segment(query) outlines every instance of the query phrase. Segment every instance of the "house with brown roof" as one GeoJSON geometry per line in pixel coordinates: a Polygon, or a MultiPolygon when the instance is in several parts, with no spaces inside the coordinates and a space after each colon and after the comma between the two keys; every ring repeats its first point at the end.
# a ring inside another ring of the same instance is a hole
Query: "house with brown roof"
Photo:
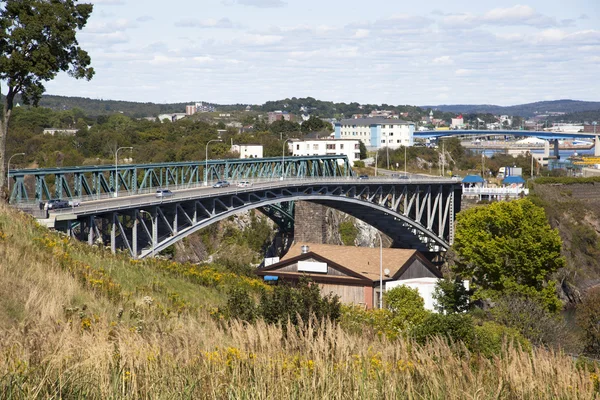
{"type": "MultiPolygon", "coordinates": [[[[368,309],[378,304],[380,293],[380,248],[374,248],[330,245],[320,244],[300,244],[296,243],[290,249],[286,255],[278,262],[256,271],[259,276],[263,276],[267,280],[287,281],[293,283],[304,275],[320,286],[322,294],[326,295],[330,293],[339,296],[342,303],[363,305],[368,309]]],[[[387,283],[419,278],[442,278],[441,273],[425,256],[416,250],[410,249],[383,248],[381,253],[382,279],[385,288],[387,283]]]]}

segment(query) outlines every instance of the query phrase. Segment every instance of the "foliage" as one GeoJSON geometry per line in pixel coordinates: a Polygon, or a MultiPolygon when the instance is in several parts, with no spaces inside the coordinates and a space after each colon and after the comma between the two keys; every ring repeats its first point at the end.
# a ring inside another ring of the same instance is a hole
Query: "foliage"
{"type": "Polygon", "coordinates": [[[360,157],[359,155],[360,160],[363,160],[367,158],[367,150],[366,146],[362,140],[360,140],[359,143],[359,147],[360,157]]]}
{"type": "Polygon", "coordinates": [[[332,132],[333,128],[331,124],[314,115],[311,115],[308,120],[303,122],[301,125],[301,131],[304,133],[317,132],[321,131],[332,132]]]}
{"type": "Polygon", "coordinates": [[[341,239],[344,245],[349,246],[353,246],[355,241],[358,234],[358,228],[354,224],[353,220],[347,220],[349,221],[344,221],[339,224],[339,231],[341,239]]]}
{"type": "Polygon", "coordinates": [[[365,162],[361,160],[355,160],[353,166],[356,168],[365,168],[365,162]]]}
{"type": "Polygon", "coordinates": [[[341,314],[340,304],[337,296],[328,295],[322,296],[318,285],[311,283],[307,278],[301,278],[295,288],[286,283],[275,286],[272,290],[262,290],[258,306],[247,291],[238,289],[229,293],[226,315],[231,318],[252,322],[257,318],[261,318],[270,323],[278,323],[285,324],[289,320],[294,326],[308,321],[312,316],[318,320],[324,319],[337,320],[341,314]]]}
{"type": "Polygon", "coordinates": [[[474,348],[475,336],[474,324],[470,315],[466,314],[449,314],[445,315],[436,313],[430,313],[417,325],[411,331],[411,336],[419,343],[424,343],[434,337],[439,336],[447,338],[454,342],[462,341],[469,349],[474,348]]]}
{"type": "Polygon", "coordinates": [[[524,336],[520,334],[518,330],[490,321],[486,321],[479,325],[474,325],[475,337],[474,349],[478,352],[486,357],[491,358],[501,353],[504,344],[508,342],[514,344],[518,344],[521,349],[528,351],[532,349],[531,344],[524,336]]]}
{"type": "Polygon", "coordinates": [[[494,307],[491,308],[489,312],[493,320],[505,326],[516,329],[518,331],[535,345],[544,345],[556,347],[563,346],[570,346],[569,341],[569,332],[567,327],[559,314],[548,311],[543,302],[538,299],[521,295],[515,292],[511,292],[500,296],[493,300],[494,307]]]}
{"type": "Polygon", "coordinates": [[[547,221],[543,208],[536,206],[528,199],[506,202],[499,202],[486,206],[476,207],[462,211],[457,217],[457,228],[453,247],[459,257],[452,269],[461,276],[471,278],[479,288],[501,291],[508,285],[515,284],[542,290],[549,276],[566,263],[561,255],[561,240],[556,230],[552,230],[547,221]]]}
{"type": "Polygon", "coordinates": [[[424,307],[424,300],[419,294],[418,289],[411,288],[404,285],[400,285],[384,292],[384,302],[386,306],[390,311],[392,316],[391,323],[393,327],[399,330],[403,330],[415,325],[421,324],[430,313],[424,307]]]}
{"type": "Polygon", "coordinates": [[[433,294],[433,298],[435,301],[435,308],[437,312],[445,314],[454,313],[459,313],[467,311],[470,307],[469,300],[469,294],[462,281],[457,277],[454,279],[440,279],[437,283],[433,294]]]}
{"type": "Polygon", "coordinates": [[[45,89],[44,83],[53,79],[59,72],[63,71],[76,78],[91,79],[95,71],[89,66],[91,61],[86,51],[79,47],[76,37],[76,32],[85,26],[93,8],[92,4],[76,4],[71,0],[54,1],[32,0],[19,1],[15,0],[8,0],[0,10],[0,81],[5,82],[8,89],[5,95],[0,130],[0,187],[4,186],[6,141],[8,132],[8,126],[16,94],[20,94],[24,103],[36,105],[45,89]]]}
{"type": "Polygon", "coordinates": [[[597,288],[590,289],[583,298],[581,303],[577,308],[576,320],[579,327],[583,330],[585,347],[585,352],[596,357],[600,355],[600,288],[596,287],[597,288]]]}

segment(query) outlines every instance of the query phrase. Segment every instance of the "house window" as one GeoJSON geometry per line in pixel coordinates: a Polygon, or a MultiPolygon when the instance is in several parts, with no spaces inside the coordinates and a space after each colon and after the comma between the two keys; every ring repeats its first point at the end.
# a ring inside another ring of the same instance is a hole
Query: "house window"
{"type": "Polygon", "coordinates": [[[356,150],[360,149],[360,145],[357,143],[356,145],[355,143],[354,149],[356,150]]]}
{"type": "Polygon", "coordinates": [[[297,143],[296,150],[300,150],[300,145],[298,144],[297,143]]]}
{"type": "Polygon", "coordinates": [[[393,129],[393,125],[389,125],[389,129],[393,129]]]}
{"type": "Polygon", "coordinates": [[[319,145],[317,144],[313,144],[313,150],[318,150],[319,145]]]}
{"type": "Polygon", "coordinates": [[[385,144],[385,140],[381,140],[381,143],[385,144]]]}
{"type": "Polygon", "coordinates": [[[340,145],[340,150],[343,150],[344,149],[344,145],[342,142],[340,145]]]}
{"type": "Polygon", "coordinates": [[[360,153],[355,153],[354,156],[354,158],[359,159],[360,159],[360,153]]]}
{"type": "Polygon", "coordinates": [[[335,144],[326,144],[326,149],[329,150],[335,150],[335,144]]]}

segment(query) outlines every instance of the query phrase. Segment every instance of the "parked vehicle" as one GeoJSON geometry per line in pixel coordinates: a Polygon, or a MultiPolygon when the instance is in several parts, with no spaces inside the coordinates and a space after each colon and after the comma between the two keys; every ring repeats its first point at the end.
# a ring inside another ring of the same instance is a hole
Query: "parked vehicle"
{"type": "Polygon", "coordinates": [[[361,180],[365,180],[369,179],[368,175],[361,175],[357,177],[359,178],[357,179],[361,180]]]}
{"type": "Polygon", "coordinates": [[[242,181],[238,182],[237,186],[240,187],[251,187],[252,185],[252,183],[248,181],[242,181]]]}
{"type": "Polygon", "coordinates": [[[47,202],[48,209],[56,209],[67,208],[71,205],[69,205],[69,201],[60,199],[52,199],[47,202]]]}
{"type": "Polygon", "coordinates": [[[67,202],[70,207],[78,207],[80,204],[80,202],[75,200],[71,200],[67,202]]]}
{"type": "Polygon", "coordinates": [[[230,183],[229,182],[224,180],[225,181],[220,181],[216,182],[213,186],[213,188],[220,188],[229,187],[230,185],[230,183]]]}
{"type": "Polygon", "coordinates": [[[170,190],[166,189],[158,189],[155,196],[158,198],[161,198],[170,197],[174,195],[170,190]]]}

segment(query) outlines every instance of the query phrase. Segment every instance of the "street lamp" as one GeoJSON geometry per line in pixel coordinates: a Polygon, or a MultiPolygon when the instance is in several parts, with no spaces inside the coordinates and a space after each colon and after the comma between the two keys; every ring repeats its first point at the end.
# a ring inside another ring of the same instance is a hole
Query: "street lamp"
{"type": "Polygon", "coordinates": [[[133,150],[133,147],[121,147],[117,149],[115,153],[115,197],[118,197],[118,189],[119,185],[118,180],[118,152],[123,149],[128,149],[133,150]]]}
{"type": "Polygon", "coordinates": [[[407,147],[405,144],[404,149],[404,174],[406,178],[407,176],[407,147]]]}
{"type": "Polygon", "coordinates": [[[379,238],[380,248],[380,280],[379,285],[380,291],[379,304],[379,308],[382,309],[383,307],[383,278],[382,257],[382,238],[380,232],[376,231],[378,232],[376,232],[379,238]]]}
{"type": "Polygon", "coordinates": [[[14,153],[9,159],[7,165],[7,178],[8,194],[10,197],[10,176],[9,178],[10,170],[10,162],[13,157],[21,155],[25,155],[25,153],[14,153]]]}
{"type": "Polygon", "coordinates": [[[149,217],[152,224],[152,236],[151,238],[152,254],[153,259],[155,256],[154,229],[154,219],[151,213],[145,210],[141,210],[140,208],[139,212],[148,214],[149,217]]]}
{"type": "Polygon", "coordinates": [[[205,169],[204,173],[205,177],[204,182],[204,186],[208,186],[208,147],[211,142],[222,142],[222,140],[220,139],[211,139],[213,140],[209,140],[206,144],[205,153],[205,169]]]}
{"type": "Polygon", "coordinates": [[[291,141],[291,139],[287,139],[283,142],[282,155],[282,174],[280,179],[283,180],[285,176],[285,165],[284,161],[285,157],[285,147],[287,143],[287,142],[291,141]]]}

